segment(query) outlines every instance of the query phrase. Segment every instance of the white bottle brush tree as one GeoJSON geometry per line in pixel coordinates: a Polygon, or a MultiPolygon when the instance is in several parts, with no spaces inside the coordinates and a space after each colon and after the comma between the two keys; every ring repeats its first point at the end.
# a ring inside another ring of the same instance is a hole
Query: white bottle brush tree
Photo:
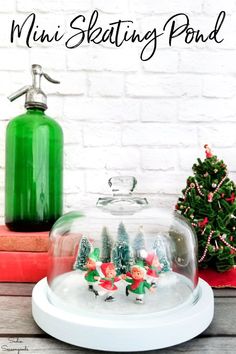
{"type": "Polygon", "coordinates": [[[208,145],[204,145],[206,157],[203,162],[199,157],[193,167],[194,176],[187,178],[187,186],[183,189],[182,194],[177,203],[176,207],[177,211],[187,218],[195,229],[198,238],[199,258],[199,265],[203,268],[211,267],[220,272],[224,272],[235,266],[236,260],[236,187],[233,181],[228,178],[227,166],[212,153],[208,145]]]}
{"type": "Polygon", "coordinates": [[[145,241],[143,231],[141,227],[138,233],[134,239],[132,244],[133,248],[135,261],[137,261],[145,258],[147,254],[147,252],[145,246],[145,241]]]}
{"type": "Polygon", "coordinates": [[[157,236],[157,237],[154,242],[153,247],[153,249],[158,257],[161,267],[161,273],[165,273],[171,271],[171,268],[170,263],[168,259],[167,245],[166,242],[161,236],[157,236]]]}

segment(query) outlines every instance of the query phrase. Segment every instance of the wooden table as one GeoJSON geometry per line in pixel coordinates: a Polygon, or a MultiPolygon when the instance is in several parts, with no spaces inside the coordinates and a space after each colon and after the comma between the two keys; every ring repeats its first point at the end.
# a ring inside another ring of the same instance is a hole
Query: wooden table
{"type": "MultiPolygon", "coordinates": [[[[0,353],[27,354],[41,353],[46,354],[81,353],[99,353],[92,350],[88,350],[63,343],[51,337],[45,333],[35,324],[31,314],[31,295],[34,284],[14,283],[0,283],[0,353]]],[[[220,289],[214,291],[215,295],[215,314],[213,322],[207,330],[197,338],[183,344],[167,349],[157,351],[145,352],[146,353],[170,353],[175,354],[180,352],[193,353],[212,353],[216,354],[221,353],[236,353],[236,289],[220,289]]]]}

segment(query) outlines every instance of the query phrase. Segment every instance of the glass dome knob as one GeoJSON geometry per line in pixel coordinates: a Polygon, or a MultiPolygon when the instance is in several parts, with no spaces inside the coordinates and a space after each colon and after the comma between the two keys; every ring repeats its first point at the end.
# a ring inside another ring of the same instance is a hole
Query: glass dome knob
{"type": "Polygon", "coordinates": [[[138,196],[132,195],[132,191],[133,192],[137,183],[136,178],[131,176],[118,176],[112,177],[108,180],[108,183],[111,188],[113,195],[111,196],[99,198],[96,205],[97,207],[101,207],[104,211],[108,211],[114,214],[131,214],[147,206],[148,202],[146,198],[142,198],[138,196]]]}
{"type": "Polygon", "coordinates": [[[113,195],[127,195],[131,194],[134,190],[136,186],[137,182],[136,178],[131,176],[117,176],[110,178],[108,181],[109,186],[110,186],[113,193],[113,195]]]}

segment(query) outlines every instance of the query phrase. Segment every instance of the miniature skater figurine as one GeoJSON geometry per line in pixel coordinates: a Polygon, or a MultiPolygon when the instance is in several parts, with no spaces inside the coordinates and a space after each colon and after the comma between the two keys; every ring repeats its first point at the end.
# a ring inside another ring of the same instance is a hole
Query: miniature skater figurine
{"type": "Polygon", "coordinates": [[[97,267],[97,263],[99,259],[99,256],[100,252],[98,248],[95,248],[89,255],[86,262],[85,266],[87,271],[86,272],[84,276],[84,277],[88,284],[88,290],[92,292],[97,296],[99,295],[97,290],[94,288],[94,284],[99,280],[99,274],[96,268],[97,267]]]}
{"type": "Polygon", "coordinates": [[[162,268],[157,255],[156,256],[155,252],[152,252],[148,254],[145,260],[147,265],[146,270],[147,268],[147,277],[153,287],[156,287],[156,281],[159,276],[160,273],[162,268]]]}
{"type": "Polygon", "coordinates": [[[113,296],[114,292],[118,289],[115,283],[121,280],[121,277],[117,277],[115,268],[114,263],[110,262],[108,263],[103,263],[101,266],[101,270],[104,276],[105,277],[100,278],[99,286],[102,288],[102,292],[98,294],[101,295],[106,295],[106,297],[104,301],[109,302],[111,302],[115,300],[113,296]]]}
{"type": "Polygon", "coordinates": [[[144,297],[146,288],[150,290],[150,291],[154,291],[154,287],[145,280],[146,271],[142,263],[142,266],[139,261],[139,265],[138,263],[135,265],[131,267],[131,273],[129,273],[129,272],[125,275],[121,277],[126,280],[126,282],[130,283],[126,288],[126,295],[127,297],[131,291],[136,297],[135,302],[143,305],[144,301],[143,302],[144,297]]]}

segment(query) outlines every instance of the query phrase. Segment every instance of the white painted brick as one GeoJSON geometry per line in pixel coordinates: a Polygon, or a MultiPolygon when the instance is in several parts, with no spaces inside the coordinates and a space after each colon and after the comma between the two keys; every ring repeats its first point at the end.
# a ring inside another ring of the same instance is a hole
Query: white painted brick
{"type": "Polygon", "coordinates": [[[137,149],[133,148],[129,148],[111,147],[106,152],[106,158],[105,156],[106,164],[106,168],[109,169],[113,169],[128,170],[138,168],[140,164],[139,159],[139,153],[137,149]]]}
{"type": "Polygon", "coordinates": [[[186,124],[191,121],[194,122],[205,122],[217,120],[222,121],[235,121],[236,111],[236,107],[234,98],[232,99],[203,98],[195,98],[193,99],[181,100],[179,103],[179,119],[186,122],[186,124]]]}
{"type": "Polygon", "coordinates": [[[94,169],[105,168],[106,164],[106,156],[104,148],[83,148],[81,147],[76,144],[65,145],[65,167],[69,169],[85,169],[89,168],[90,169],[94,169]]]}
{"type": "Polygon", "coordinates": [[[122,74],[118,73],[119,74],[109,73],[92,73],[94,74],[89,74],[89,96],[96,96],[115,97],[119,97],[123,95],[124,91],[124,78],[122,74]]]}
{"type": "Polygon", "coordinates": [[[171,122],[175,121],[178,115],[178,111],[177,102],[172,98],[168,99],[150,99],[142,100],[141,103],[141,120],[145,122],[171,122]]]}
{"type": "Polygon", "coordinates": [[[64,140],[65,144],[69,143],[70,144],[75,144],[78,146],[82,146],[83,144],[82,132],[82,128],[80,122],[81,121],[71,120],[64,120],[58,122],[61,126],[63,130],[64,134],[64,140]]]}
{"type": "Polygon", "coordinates": [[[5,208],[5,201],[4,192],[4,188],[1,188],[0,193],[1,196],[0,201],[0,220],[2,226],[5,222],[4,212],[5,208]]]}
{"type": "Polygon", "coordinates": [[[163,75],[159,74],[139,75],[131,75],[127,76],[126,88],[128,96],[141,97],[172,97],[170,96],[179,97],[184,95],[193,96],[197,96],[201,94],[201,78],[196,75],[163,75]]]}
{"type": "Polygon", "coordinates": [[[199,141],[201,145],[208,144],[212,146],[221,147],[229,147],[236,144],[236,135],[235,133],[236,125],[230,124],[214,124],[214,125],[203,127],[199,127],[199,141]]]}
{"type": "Polygon", "coordinates": [[[176,153],[173,149],[151,148],[141,149],[141,165],[144,170],[167,170],[174,169],[176,162],[177,158],[176,157],[176,153]]]}
{"type": "MultiPolygon", "coordinates": [[[[12,93],[16,91],[20,88],[26,85],[31,84],[32,80],[31,76],[29,72],[27,73],[23,72],[11,71],[5,70],[7,71],[0,71],[0,73],[2,85],[0,85],[0,92],[5,98],[12,93]]],[[[22,97],[15,101],[14,100],[14,105],[18,105],[19,102],[22,101],[24,105],[24,99],[22,99],[22,97]]],[[[8,100],[5,102],[10,103],[8,100]]],[[[10,104],[10,106],[13,106],[13,104],[10,104]]],[[[0,51],[0,56],[1,54],[1,49],[0,51]]]]}
{"type": "Polygon", "coordinates": [[[114,99],[86,99],[80,99],[77,97],[65,97],[64,113],[66,118],[84,120],[88,122],[94,121],[111,122],[133,121],[139,119],[139,101],[132,99],[124,99],[120,100],[114,99]]]}
{"type": "Polygon", "coordinates": [[[235,61],[236,61],[236,50],[228,51],[220,51],[198,50],[187,50],[180,52],[180,71],[184,72],[206,73],[235,73],[236,71],[235,61]]]}
{"type": "Polygon", "coordinates": [[[119,174],[116,172],[104,170],[95,171],[87,170],[86,172],[85,170],[86,192],[89,193],[93,193],[100,194],[98,193],[105,194],[111,194],[111,190],[108,184],[108,180],[113,176],[115,176],[119,174]]]}
{"type": "Polygon", "coordinates": [[[69,0],[57,0],[60,1],[60,8],[62,9],[66,9],[67,13],[69,11],[73,11],[81,13],[81,12],[91,10],[92,6],[91,0],[73,0],[67,1],[69,0]]]}
{"type": "MultiPolygon", "coordinates": [[[[63,97],[56,95],[48,95],[47,100],[48,109],[45,113],[54,119],[57,120],[60,125],[60,121],[64,119],[63,108],[63,97]]],[[[45,93],[47,94],[47,92],[45,89],[45,93]]]]}
{"type": "Polygon", "coordinates": [[[29,67],[29,60],[28,53],[27,49],[3,48],[2,47],[0,51],[1,63],[0,70],[2,71],[7,70],[12,71],[25,70],[25,67],[29,67]]]}
{"type": "MultiPolygon", "coordinates": [[[[174,194],[178,195],[185,186],[185,182],[188,176],[185,171],[180,173],[173,171],[163,172],[165,171],[146,171],[142,173],[138,173],[134,176],[136,176],[138,182],[136,188],[136,192],[150,195],[157,194],[165,194],[167,195],[174,194]]],[[[156,195],[156,199],[158,203],[158,198],[156,195]]]]}
{"type": "Polygon", "coordinates": [[[97,203],[98,196],[94,195],[89,195],[85,196],[84,194],[80,193],[68,193],[70,194],[65,194],[64,201],[64,210],[65,212],[74,211],[85,211],[86,213],[86,208],[96,207],[96,201],[97,203]]]}
{"type": "Polygon", "coordinates": [[[63,179],[64,177],[64,192],[65,194],[72,193],[81,193],[85,191],[85,184],[84,177],[84,173],[83,171],[75,170],[66,170],[65,169],[63,179]]]}
{"type": "Polygon", "coordinates": [[[149,123],[136,125],[134,124],[125,125],[123,133],[123,145],[135,145],[140,146],[144,145],[173,146],[187,146],[196,145],[197,139],[197,134],[196,127],[186,127],[182,125],[172,125],[150,124],[149,123]]]}
{"type": "Polygon", "coordinates": [[[168,50],[168,54],[166,50],[157,50],[157,51],[151,59],[142,63],[145,71],[150,72],[160,72],[173,73],[178,71],[178,52],[172,51],[172,52],[168,50]]]}
{"type": "Polygon", "coordinates": [[[55,72],[55,73],[50,71],[49,75],[53,78],[59,79],[60,83],[61,84],[53,84],[44,80],[45,93],[46,92],[51,94],[78,95],[84,95],[87,91],[87,81],[86,74],[82,72],[59,72],[61,73],[55,72]]]}
{"type": "Polygon", "coordinates": [[[0,121],[0,169],[5,167],[5,143],[6,129],[8,122],[6,121],[0,121]]]}
{"type": "Polygon", "coordinates": [[[105,148],[95,147],[97,148],[90,147],[86,148],[82,148],[77,145],[69,145],[65,147],[65,162],[66,168],[73,169],[79,168],[86,169],[97,169],[101,168],[116,169],[133,169],[139,166],[139,154],[137,150],[132,148],[125,148],[113,147],[105,148]]]}
{"type": "Polygon", "coordinates": [[[120,125],[118,125],[101,123],[99,124],[86,124],[83,129],[84,146],[103,146],[120,145],[121,141],[121,129],[120,125]]]}
{"type": "Polygon", "coordinates": [[[112,2],[109,0],[93,0],[93,7],[102,12],[111,13],[117,13],[123,12],[126,10],[127,6],[127,0],[113,0],[112,2]]]}
{"type": "MultiPolygon", "coordinates": [[[[50,76],[50,71],[54,71],[57,70],[61,71],[65,70],[66,66],[66,53],[64,49],[62,48],[49,48],[46,50],[43,48],[37,48],[35,47],[30,50],[30,65],[37,63],[40,63],[46,73],[47,72],[50,76]]],[[[58,76],[58,72],[56,75],[58,76]]]]}
{"type": "Polygon", "coordinates": [[[213,152],[217,155],[219,159],[221,159],[226,163],[228,171],[230,174],[229,177],[233,179],[235,183],[236,177],[236,173],[235,175],[236,169],[236,165],[235,152],[235,148],[233,147],[231,148],[213,148],[213,152]],[[230,173],[232,172],[234,172],[235,173],[230,173]]]}
{"type": "Polygon", "coordinates": [[[217,14],[221,11],[223,10],[230,14],[231,12],[235,11],[236,7],[236,5],[235,0],[228,0],[223,3],[223,5],[221,1],[208,0],[204,0],[203,3],[203,11],[207,14],[217,14]]]}
{"type": "Polygon", "coordinates": [[[150,205],[154,207],[161,208],[165,209],[169,211],[174,210],[177,201],[178,195],[176,194],[172,194],[174,195],[168,194],[166,194],[162,193],[164,194],[159,194],[152,196],[148,196],[148,200],[149,204],[150,205]]]}
{"type": "Polygon", "coordinates": [[[141,1],[139,0],[135,0],[130,2],[134,10],[138,13],[147,14],[151,14],[156,13],[158,14],[163,13],[170,13],[170,14],[182,12],[182,11],[186,13],[193,12],[201,12],[202,2],[201,0],[197,1],[181,0],[173,0],[168,2],[165,0],[149,0],[141,1]]]}
{"type": "MultiPolygon", "coordinates": [[[[25,111],[24,106],[24,100],[23,98],[19,99],[12,104],[7,98],[6,96],[2,96],[1,98],[0,96],[1,103],[1,107],[2,113],[0,119],[0,121],[8,121],[13,118],[21,114],[25,111]]],[[[9,94],[13,92],[13,91],[8,90],[9,94]]]]}
{"type": "MultiPolygon", "coordinates": [[[[9,47],[10,41],[10,39],[11,21],[9,18],[9,14],[6,14],[0,13],[0,47],[9,47]]],[[[0,3],[0,8],[2,11],[2,9],[1,2],[0,3]]]]}
{"type": "Polygon", "coordinates": [[[17,11],[22,12],[41,12],[45,13],[53,11],[61,11],[62,9],[60,0],[16,0],[17,7],[17,11]]]}
{"type": "Polygon", "coordinates": [[[1,12],[5,13],[12,12],[15,10],[15,0],[0,0],[0,6],[1,12]]]}
{"type": "Polygon", "coordinates": [[[234,77],[230,76],[215,75],[213,76],[208,75],[203,77],[203,95],[207,97],[232,97],[235,95],[236,89],[236,80],[234,77]]]}
{"type": "Polygon", "coordinates": [[[3,191],[4,187],[5,174],[5,170],[2,168],[0,168],[0,187],[3,191]]]}
{"type": "Polygon", "coordinates": [[[141,64],[140,63],[139,53],[136,47],[128,47],[124,49],[122,47],[113,49],[102,47],[98,45],[94,45],[93,47],[87,48],[80,48],[80,47],[70,50],[67,56],[67,64],[69,70],[88,70],[101,71],[105,70],[112,71],[121,71],[128,72],[137,71],[141,64]]]}
{"type": "Polygon", "coordinates": [[[197,148],[180,149],[178,152],[179,162],[180,169],[184,171],[189,171],[187,172],[191,175],[193,175],[192,168],[193,164],[197,162],[197,158],[201,158],[202,160],[206,157],[205,156],[203,145],[202,146],[198,146],[197,148]]]}

